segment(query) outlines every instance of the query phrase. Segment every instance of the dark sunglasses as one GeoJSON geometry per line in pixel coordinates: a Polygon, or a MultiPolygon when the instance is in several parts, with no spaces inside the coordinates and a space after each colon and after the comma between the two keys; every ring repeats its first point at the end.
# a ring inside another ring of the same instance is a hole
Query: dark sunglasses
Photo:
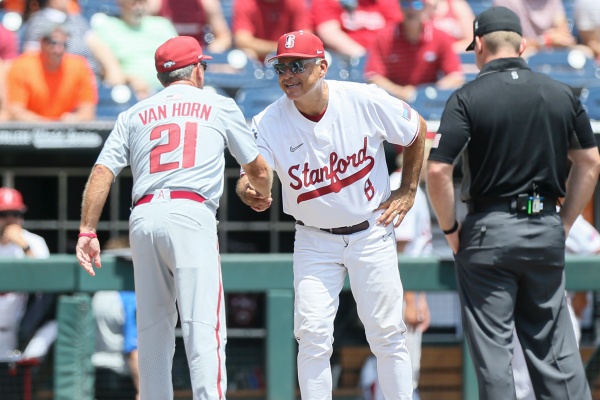
{"type": "Polygon", "coordinates": [[[419,11],[423,10],[425,7],[425,6],[424,2],[420,1],[405,1],[407,2],[402,2],[402,8],[409,9],[409,8],[419,11]]]}
{"type": "Polygon", "coordinates": [[[66,48],[67,46],[67,42],[65,41],[59,41],[51,39],[45,39],[46,43],[47,43],[52,46],[62,46],[66,48]]]}
{"type": "Polygon", "coordinates": [[[23,216],[23,212],[19,211],[0,211],[0,218],[7,218],[11,217],[16,218],[22,218],[23,216]]]}
{"type": "Polygon", "coordinates": [[[305,72],[305,66],[307,63],[315,61],[315,59],[306,59],[304,60],[298,60],[288,63],[275,63],[273,66],[276,74],[280,75],[285,74],[288,67],[293,74],[299,74],[305,72]]]}
{"type": "Polygon", "coordinates": [[[207,63],[205,61],[201,61],[199,64],[201,65],[204,71],[206,71],[207,67],[207,63]]]}

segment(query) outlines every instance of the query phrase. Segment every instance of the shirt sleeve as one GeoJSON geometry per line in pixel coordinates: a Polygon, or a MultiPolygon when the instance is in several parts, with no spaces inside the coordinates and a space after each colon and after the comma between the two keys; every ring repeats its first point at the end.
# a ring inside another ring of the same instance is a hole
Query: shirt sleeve
{"type": "Polygon", "coordinates": [[[311,15],[306,2],[302,1],[296,1],[292,2],[294,9],[291,11],[294,16],[292,30],[312,29],[312,22],[311,15]]]}
{"type": "Polygon", "coordinates": [[[235,1],[233,7],[233,32],[241,31],[242,30],[250,32],[254,35],[256,33],[255,26],[252,20],[252,6],[254,2],[253,0],[246,0],[242,1],[235,1]]]}
{"type": "Polygon", "coordinates": [[[123,327],[123,353],[128,354],[137,349],[138,345],[137,325],[136,310],[137,310],[136,303],[135,292],[131,291],[122,291],[119,292],[125,315],[123,327]]]}
{"type": "Polygon", "coordinates": [[[437,133],[434,139],[428,160],[438,161],[450,164],[454,162],[462,152],[470,138],[470,128],[464,105],[459,101],[457,92],[454,92],[449,99],[444,110],[437,133]]]}
{"type": "Polygon", "coordinates": [[[312,15],[313,21],[315,28],[319,25],[325,22],[332,20],[339,20],[341,12],[341,8],[337,0],[319,0],[312,2],[312,15]]]}
{"type": "Polygon", "coordinates": [[[226,99],[225,112],[219,114],[225,126],[225,130],[227,145],[232,155],[240,165],[247,164],[255,160],[259,153],[254,137],[240,109],[235,103],[233,99],[226,99]]]}
{"type": "Polygon", "coordinates": [[[445,75],[456,72],[462,71],[460,57],[453,49],[453,39],[445,33],[441,31],[437,33],[441,36],[439,40],[440,45],[439,49],[442,56],[442,63],[441,68],[445,75]]]}
{"type": "Polygon", "coordinates": [[[584,149],[591,148],[597,146],[595,135],[591,127],[589,116],[588,116],[579,99],[574,96],[575,106],[575,112],[576,116],[575,125],[575,134],[580,147],[584,149]]]}
{"type": "Polygon", "coordinates": [[[402,100],[392,96],[383,90],[373,85],[368,85],[369,93],[367,94],[373,110],[374,118],[377,118],[377,122],[381,124],[383,139],[393,144],[397,144],[403,146],[410,146],[418,136],[419,128],[419,113],[402,100]]]}
{"type": "Polygon", "coordinates": [[[30,69],[29,69],[25,59],[16,58],[18,59],[11,65],[6,81],[7,89],[7,101],[10,103],[19,104],[27,106],[30,98],[29,81],[27,73],[30,69]]]}
{"type": "Polygon", "coordinates": [[[388,38],[394,38],[395,28],[393,25],[388,27],[384,28],[379,36],[379,39],[374,42],[372,47],[369,51],[365,68],[365,75],[366,79],[371,79],[374,75],[378,75],[386,77],[388,76],[387,69],[384,60],[384,55],[390,51],[389,46],[384,46],[384,42],[387,42],[388,38]],[[383,49],[388,47],[388,52],[383,49]]]}
{"type": "Polygon", "coordinates": [[[0,59],[5,60],[11,60],[17,57],[19,53],[18,50],[16,35],[12,32],[0,25],[0,59]]]}
{"type": "Polygon", "coordinates": [[[261,117],[257,116],[252,119],[251,129],[256,139],[257,145],[260,153],[271,168],[275,170],[275,163],[273,154],[265,139],[264,135],[262,135],[259,129],[260,122],[260,118],[261,117]]]}
{"type": "Polygon", "coordinates": [[[117,118],[117,120],[113,129],[106,141],[95,164],[100,164],[105,166],[116,176],[120,173],[123,168],[129,165],[130,144],[128,131],[126,121],[126,117],[130,114],[127,112],[122,112],[117,118]]]}

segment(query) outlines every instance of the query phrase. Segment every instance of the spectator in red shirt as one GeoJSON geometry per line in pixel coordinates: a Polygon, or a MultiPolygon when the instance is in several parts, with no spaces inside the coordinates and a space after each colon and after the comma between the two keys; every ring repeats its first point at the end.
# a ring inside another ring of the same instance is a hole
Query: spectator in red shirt
{"type": "Polygon", "coordinates": [[[249,57],[262,60],[270,53],[275,53],[277,48],[277,42],[281,35],[287,32],[303,30],[311,31],[311,24],[309,11],[305,1],[299,0],[238,0],[234,2],[233,17],[233,30],[235,46],[247,53],[249,57]]]}
{"type": "Polygon", "coordinates": [[[316,33],[321,39],[326,47],[335,52],[352,57],[364,56],[382,29],[389,25],[394,25],[402,20],[402,14],[397,0],[312,0],[312,15],[316,33]]]}
{"type": "Polygon", "coordinates": [[[149,3],[149,12],[169,19],[173,24],[178,34],[184,36],[191,36],[197,39],[204,49],[213,53],[220,53],[229,49],[232,44],[232,35],[226,20],[219,0],[151,0],[149,3]]]}
{"type": "Polygon", "coordinates": [[[11,31],[7,29],[2,25],[0,23],[0,121],[8,119],[8,115],[5,108],[4,100],[6,96],[6,81],[8,70],[9,70],[13,60],[18,56],[18,45],[16,35],[11,31]]]}
{"type": "Polygon", "coordinates": [[[402,2],[402,11],[404,15],[404,21],[390,28],[390,32],[381,33],[370,51],[365,74],[368,81],[377,85],[393,95],[406,101],[412,101],[416,92],[416,86],[424,84],[432,84],[440,88],[455,88],[463,84],[465,79],[461,68],[459,56],[452,49],[453,39],[443,32],[437,29],[428,21],[423,1],[417,0],[409,0],[402,2]]]}

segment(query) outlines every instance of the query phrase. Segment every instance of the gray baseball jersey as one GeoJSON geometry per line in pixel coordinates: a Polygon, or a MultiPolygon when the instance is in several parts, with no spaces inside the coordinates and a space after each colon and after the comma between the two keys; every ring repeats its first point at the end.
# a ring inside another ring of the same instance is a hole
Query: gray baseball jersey
{"type": "Polygon", "coordinates": [[[241,112],[233,100],[220,95],[185,85],[173,85],[153,96],[140,102],[120,115],[96,162],[109,168],[116,176],[124,167],[131,165],[134,182],[132,197],[134,203],[146,194],[152,194],[156,189],[187,190],[196,192],[207,199],[206,204],[216,212],[223,190],[224,148],[228,147],[234,158],[241,164],[246,164],[258,157],[258,150],[253,136],[241,112]]]}

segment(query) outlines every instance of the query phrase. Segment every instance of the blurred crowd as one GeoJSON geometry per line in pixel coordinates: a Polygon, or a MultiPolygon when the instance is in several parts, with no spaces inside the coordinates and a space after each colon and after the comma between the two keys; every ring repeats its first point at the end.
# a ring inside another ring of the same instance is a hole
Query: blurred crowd
{"type": "Polygon", "coordinates": [[[317,1],[273,0],[1,0],[0,6],[0,120],[77,122],[95,120],[100,88],[124,85],[130,89],[134,99],[144,99],[162,88],[153,70],[153,55],[158,45],[176,35],[194,36],[209,53],[217,54],[239,49],[251,60],[262,62],[276,49],[277,40],[282,33],[298,30],[312,31],[322,39],[328,51],[345,57],[366,58],[363,80],[380,86],[397,97],[410,101],[419,85],[428,84],[444,89],[453,89],[465,82],[464,66],[460,57],[472,39],[472,21],[483,6],[502,5],[513,9],[521,18],[529,54],[544,48],[580,48],[587,57],[600,59],[600,2],[593,0],[323,0],[317,1]]]}

